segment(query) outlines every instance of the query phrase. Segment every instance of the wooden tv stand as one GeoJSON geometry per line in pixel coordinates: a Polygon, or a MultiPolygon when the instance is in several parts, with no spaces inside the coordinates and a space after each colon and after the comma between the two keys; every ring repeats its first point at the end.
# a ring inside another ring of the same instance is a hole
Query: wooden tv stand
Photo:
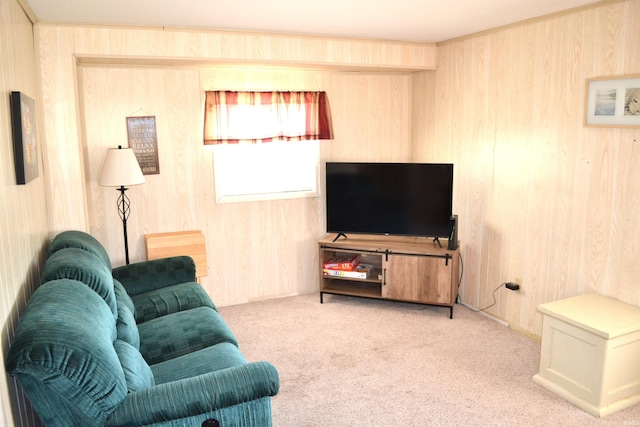
{"type": "Polygon", "coordinates": [[[459,281],[459,249],[447,250],[447,240],[443,240],[442,248],[429,238],[385,236],[351,235],[346,238],[342,237],[335,241],[336,234],[332,234],[319,241],[320,289],[320,302],[323,303],[323,294],[347,295],[361,297],[417,303],[429,305],[445,306],[450,308],[450,319],[453,315],[453,307],[456,301],[459,281]],[[361,258],[361,263],[373,265],[373,269],[369,277],[362,279],[326,275],[323,270],[323,263],[330,258],[345,256],[359,254],[361,258]]]}

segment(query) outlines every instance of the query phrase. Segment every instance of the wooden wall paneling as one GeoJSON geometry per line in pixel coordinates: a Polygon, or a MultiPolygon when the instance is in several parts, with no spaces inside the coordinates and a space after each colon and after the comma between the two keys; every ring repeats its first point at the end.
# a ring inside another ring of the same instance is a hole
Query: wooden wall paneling
{"type": "MultiPolygon", "coordinates": [[[[435,145],[448,141],[461,147],[450,152],[458,167],[454,203],[462,221],[460,229],[465,268],[461,298],[472,305],[481,306],[489,299],[497,277],[501,281],[512,280],[517,275],[525,280],[521,295],[507,293],[489,312],[510,322],[513,327],[537,334],[542,326],[537,304],[578,294],[595,291],[615,296],[632,303],[637,303],[639,289],[626,283],[637,274],[634,261],[637,250],[635,244],[619,244],[621,236],[637,235],[635,199],[637,176],[629,168],[629,159],[638,159],[631,143],[639,135],[636,129],[596,129],[583,127],[585,80],[593,76],[634,73],[639,64],[627,64],[623,58],[634,58],[635,47],[627,43],[626,31],[637,31],[638,1],[614,4],[508,28],[440,46],[436,82],[435,145]],[[468,105],[457,106],[463,95],[468,105]]],[[[429,153],[435,158],[447,156],[446,148],[437,148],[429,153]]]]}
{"type": "MultiPolygon", "coordinates": [[[[469,87],[471,76],[469,63],[471,56],[465,54],[468,50],[467,43],[459,43],[449,46],[445,49],[439,49],[439,63],[441,68],[447,70],[450,74],[436,72],[436,124],[435,139],[432,143],[429,162],[438,158],[438,148],[439,144],[452,145],[463,139],[466,130],[462,126],[472,123],[466,119],[469,113],[465,110],[472,104],[472,99],[476,99],[476,95],[469,87]],[[455,103],[445,98],[444,93],[451,97],[455,98],[455,103]]],[[[476,227],[464,227],[463,224],[479,224],[481,221],[473,221],[470,213],[466,215],[459,215],[462,221],[461,232],[464,237],[462,254],[465,265],[465,273],[460,291],[462,302],[477,301],[480,281],[478,272],[480,251],[476,244],[482,240],[474,237],[478,231],[476,227]]],[[[474,204],[473,195],[478,195],[472,185],[475,181],[474,164],[478,157],[470,144],[459,158],[455,158],[456,168],[456,181],[454,199],[454,206],[458,206],[458,212],[463,213],[459,207],[465,205],[465,212],[472,212],[476,215],[482,214],[478,199],[474,204]],[[460,171],[464,171],[464,177],[460,171]]],[[[478,141],[477,135],[472,139],[478,141]]]]}
{"type": "MultiPolygon", "coordinates": [[[[638,25],[636,20],[639,15],[640,17],[640,2],[636,1],[631,1],[624,3],[625,11],[623,28],[625,29],[624,36],[625,38],[623,44],[625,46],[633,46],[640,38],[640,25],[638,25]]],[[[640,73],[640,49],[626,49],[625,53],[624,66],[624,70],[630,70],[631,73],[640,73]]]]}
{"type": "MultiPolygon", "coordinates": [[[[379,94],[379,104],[386,107],[379,118],[381,122],[389,122],[389,139],[386,146],[393,150],[386,157],[395,161],[409,161],[411,157],[411,79],[411,75],[406,75],[399,78],[393,75],[389,75],[383,79],[382,83],[389,86],[392,90],[386,95],[382,95],[384,86],[381,88],[376,88],[374,92],[379,94]]],[[[372,123],[371,129],[375,127],[372,123]]]]}
{"type": "MultiPolygon", "coordinates": [[[[476,145],[479,141],[479,135],[469,135],[468,128],[473,122],[468,110],[473,107],[473,102],[466,103],[462,100],[472,99],[475,103],[478,95],[472,91],[470,86],[473,76],[473,72],[471,64],[473,58],[471,54],[471,41],[461,43],[458,60],[460,63],[455,65],[460,71],[456,76],[459,80],[454,80],[453,84],[458,84],[456,102],[445,101],[449,104],[444,107],[450,117],[448,123],[453,134],[449,137],[460,140],[469,141],[459,161],[460,167],[466,170],[468,174],[464,184],[464,198],[466,205],[466,215],[461,215],[468,224],[464,235],[465,247],[465,275],[464,284],[471,282],[472,286],[463,286],[463,295],[471,298],[462,302],[474,302],[479,306],[481,280],[480,275],[480,263],[482,236],[481,228],[483,213],[481,188],[478,183],[479,171],[484,167],[478,165],[482,159],[476,145]]],[[[441,73],[436,72],[439,87],[441,73]]],[[[443,127],[443,132],[447,131],[443,127]]]]}
{"type": "Polygon", "coordinates": [[[581,267],[581,250],[582,242],[579,241],[584,224],[586,205],[586,199],[584,190],[585,172],[585,153],[583,141],[584,131],[583,124],[585,92],[584,71],[585,61],[589,59],[588,45],[584,42],[590,38],[584,31],[588,14],[578,13],[562,17],[557,21],[562,27],[562,43],[557,62],[565,61],[565,65],[558,71],[561,85],[555,88],[563,95],[558,104],[558,115],[564,125],[558,127],[557,144],[559,148],[555,166],[557,170],[554,178],[561,193],[556,202],[560,210],[554,214],[558,219],[555,228],[559,230],[565,230],[561,238],[554,237],[555,242],[552,253],[553,267],[550,271],[547,280],[549,288],[545,295],[546,299],[558,300],[576,294],[576,284],[580,283],[581,267]]]}
{"type": "MultiPolygon", "coordinates": [[[[310,265],[319,265],[319,252],[306,243],[310,241],[317,240],[316,236],[323,236],[326,231],[325,193],[324,189],[325,175],[322,169],[323,164],[321,160],[320,170],[319,173],[321,185],[321,189],[320,196],[307,205],[307,210],[305,218],[305,227],[303,227],[307,232],[305,239],[298,239],[296,244],[300,251],[304,251],[304,258],[303,262],[305,266],[310,265]]],[[[304,273],[303,282],[298,284],[301,293],[312,293],[318,291],[319,275],[319,269],[314,269],[310,270],[305,268],[304,273]]]]}
{"type": "Polygon", "coordinates": [[[436,69],[436,46],[431,44],[406,43],[348,39],[338,39],[321,37],[217,31],[198,31],[169,28],[165,30],[166,38],[166,58],[185,57],[246,62],[271,63],[308,66],[320,66],[324,68],[350,66],[368,68],[397,68],[407,70],[436,69]]]}
{"type": "MultiPolygon", "coordinates": [[[[225,255],[226,262],[221,268],[230,270],[227,274],[227,278],[228,282],[224,283],[228,299],[221,302],[223,305],[227,302],[246,302],[250,293],[247,287],[254,285],[246,279],[247,272],[258,269],[258,267],[251,264],[253,253],[251,250],[251,243],[252,239],[263,239],[261,235],[252,236],[249,226],[252,222],[251,211],[244,207],[237,205],[227,205],[222,207],[224,214],[223,220],[214,230],[223,232],[217,234],[223,236],[223,245],[222,250],[225,255]],[[232,226],[232,224],[241,224],[241,227],[232,226]]],[[[208,229],[207,235],[211,234],[208,229]]]]}
{"type": "MultiPolygon", "coordinates": [[[[518,276],[528,283],[527,270],[528,259],[526,255],[529,246],[524,243],[525,227],[529,213],[528,205],[529,199],[528,193],[522,190],[522,186],[526,186],[534,165],[529,161],[532,148],[536,142],[533,135],[532,117],[534,109],[530,100],[534,99],[533,78],[534,74],[535,30],[532,26],[520,26],[507,31],[502,43],[506,42],[509,47],[505,52],[509,67],[497,76],[498,84],[505,84],[505,105],[512,106],[505,116],[506,120],[498,125],[500,138],[500,162],[502,171],[497,181],[502,188],[497,193],[503,201],[501,207],[503,215],[501,221],[508,225],[503,232],[508,243],[503,252],[507,265],[500,278],[501,281],[512,281],[518,276]],[[507,43],[511,39],[516,43],[507,43]]],[[[505,292],[500,296],[508,300],[507,309],[501,313],[501,317],[510,319],[521,317],[523,296],[534,294],[526,287],[519,293],[505,292]]]]}
{"type": "MultiPolygon", "coordinates": [[[[198,70],[198,77],[194,75],[190,85],[194,84],[197,86],[193,90],[193,99],[188,108],[189,121],[185,123],[185,130],[189,128],[193,135],[188,138],[185,137],[185,142],[191,145],[193,159],[192,168],[193,180],[191,185],[194,190],[193,206],[195,218],[195,223],[205,231],[205,243],[207,247],[207,258],[210,274],[200,282],[210,296],[216,296],[221,284],[219,279],[225,275],[224,265],[219,263],[219,259],[223,258],[224,254],[219,251],[216,244],[220,237],[220,231],[213,226],[220,223],[218,219],[221,214],[215,209],[213,184],[213,164],[212,147],[203,145],[201,126],[203,119],[204,92],[201,87],[201,74],[198,70]],[[216,269],[212,269],[214,261],[216,269]]],[[[213,301],[226,301],[227,299],[218,298],[213,301]]]]}
{"type": "Polygon", "coordinates": [[[347,89],[347,102],[343,107],[342,115],[348,110],[348,123],[347,125],[350,129],[349,140],[341,140],[345,148],[348,148],[348,158],[341,156],[337,157],[336,160],[349,160],[362,159],[362,161],[373,161],[379,155],[378,146],[371,140],[369,132],[370,114],[368,114],[360,120],[355,120],[358,115],[358,111],[363,105],[372,106],[372,114],[376,107],[373,105],[369,91],[369,82],[367,78],[364,74],[357,73],[349,77],[352,81],[351,85],[347,89]],[[362,153],[362,147],[366,147],[369,149],[364,153],[362,153]]]}
{"type": "Polygon", "coordinates": [[[235,240],[231,245],[235,253],[231,263],[236,263],[236,270],[237,278],[235,283],[229,283],[230,286],[238,286],[240,292],[239,296],[243,302],[265,293],[264,282],[269,274],[271,279],[275,279],[275,275],[270,274],[276,262],[273,258],[269,264],[255,262],[260,255],[268,253],[277,258],[277,251],[268,245],[276,243],[272,240],[275,224],[271,227],[267,226],[268,222],[266,209],[268,203],[259,202],[241,206],[233,206],[238,218],[227,218],[224,224],[225,228],[233,232],[228,241],[235,240]]]}
{"type": "MultiPolygon", "coordinates": [[[[589,229],[589,237],[585,243],[586,268],[585,275],[586,282],[590,288],[598,292],[607,294],[608,289],[606,276],[608,269],[610,247],[613,228],[611,207],[615,196],[611,185],[615,177],[615,166],[618,153],[618,131],[614,129],[599,129],[595,132],[590,132],[587,137],[589,148],[588,154],[590,167],[588,178],[589,193],[588,199],[587,225],[589,229]]],[[[600,75],[614,75],[621,69],[620,56],[615,49],[615,42],[620,39],[617,34],[617,18],[620,8],[615,5],[598,10],[596,17],[596,25],[599,30],[595,42],[595,74],[600,75]]]]}
{"type": "Polygon", "coordinates": [[[462,110],[463,128],[463,137],[475,141],[464,164],[471,167],[474,177],[470,184],[470,200],[481,220],[478,224],[477,232],[482,238],[477,240],[477,255],[480,260],[475,271],[479,280],[488,286],[479,289],[480,299],[482,308],[492,303],[494,287],[490,278],[498,255],[494,252],[496,235],[498,231],[492,221],[492,199],[493,195],[491,178],[494,172],[495,162],[495,137],[493,124],[489,122],[490,117],[487,113],[491,106],[489,81],[490,71],[490,38],[486,36],[470,41],[470,47],[476,51],[477,55],[464,65],[473,67],[474,71],[467,76],[465,99],[471,97],[477,101],[474,107],[479,111],[475,118],[468,109],[471,105],[464,105],[462,110]]]}
{"type": "Polygon", "coordinates": [[[270,204],[271,212],[269,223],[275,224],[276,233],[271,239],[271,243],[276,245],[275,259],[267,265],[272,267],[275,271],[263,278],[265,291],[260,297],[268,297],[290,295],[294,295],[298,293],[296,282],[304,277],[303,269],[308,267],[302,263],[304,252],[298,250],[296,243],[298,236],[304,236],[305,205],[309,203],[309,200],[298,199],[287,201],[280,201],[270,204]],[[272,281],[275,277],[275,290],[269,291],[270,286],[268,282],[272,281]]]}
{"type": "Polygon", "coordinates": [[[144,27],[94,27],[86,25],[73,26],[75,34],[75,55],[95,63],[101,56],[103,63],[122,61],[140,63],[145,58],[156,61],[163,61],[167,64],[176,64],[182,59],[190,59],[212,64],[218,63],[295,65],[328,69],[339,67],[381,70],[381,69],[414,70],[436,69],[436,45],[428,44],[343,39],[275,34],[245,33],[240,32],[144,27]]]}
{"type": "Polygon", "coordinates": [[[613,297],[640,306],[640,294],[637,281],[640,276],[640,266],[637,261],[640,257],[640,244],[637,239],[629,239],[629,236],[634,236],[640,228],[640,168],[632,162],[640,157],[638,143],[640,139],[632,130],[621,130],[621,151],[627,154],[620,159],[619,175],[617,179],[618,185],[618,192],[614,208],[616,212],[616,222],[619,226],[616,240],[612,244],[616,249],[617,256],[612,260],[618,275],[618,286],[614,287],[613,297]]]}
{"type": "Polygon", "coordinates": [[[637,261],[639,253],[637,240],[628,240],[627,236],[633,235],[634,231],[638,230],[638,221],[640,210],[638,206],[640,175],[637,170],[637,166],[630,163],[631,159],[637,158],[638,153],[637,144],[624,129],[620,134],[619,148],[621,153],[628,153],[632,155],[621,155],[616,164],[615,193],[611,208],[612,212],[613,234],[610,246],[610,257],[609,262],[612,277],[617,277],[617,284],[610,279],[610,294],[615,297],[632,301],[637,304],[638,295],[633,293],[632,288],[637,287],[637,279],[640,273],[637,261]]]}
{"type": "Polygon", "coordinates": [[[50,227],[53,234],[66,229],[88,230],[82,150],[80,143],[80,132],[78,120],[76,76],[72,47],[73,43],[73,34],[69,29],[50,27],[37,30],[38,51],[37,58],[40,77],[44,123],[41,141],[42,141],[44,168],[50,178],[46,180],[50,227]]]}
{"type": "MultiPolygon", "coordinates": [[[[0,91],[3,95],[3,100],[0,104],[0,137],[3,142],[0,146],[0,333],[1,342],[0,357],[4,362],[19,321],[29,299],[38,286],[48,247],[49,225],[47,217],[46,182],[46,169],[43,165],[44,146],[43,109],[38,83],[35,47],[36,43],[32,24],[16,0],[0,0],[0,91]],[[36,101],[36,120],[35,125],[38,150],[39,176],[25,185],[17,185],[13,157],[11,113],[9,94],[13,91],[20,91],[36,101]]],[[[18,425],[39,426],[43,425],[36,416],[17,381],[2,368],[0,375],[0,425],[18,425]]]]}
{"type": "Polygon", "coordinates": [[[436,88],[435,71],[425,71],[421,72],[412,73],[410,77],[411,108],[410,131],[411,147],[410,160],[416,162],[426,162],[426,159],[433,158],[429,153],[433,146],[432,142],[435,138],[434,134],[435,130],[435,104],[436,88]]]}
{"type": "MultiPolygon", "coordinates": [[[[539,298],[546,296],[550,279],[554,285],[556,278],[549,275],[552,263],[551,255],[554,244],[558,244],[556,230],[558,219],[554,217],[554,207],[561,195],[555,180],[558,169],[557,151],[558,147],[557,133],[561,122],[558,116],[558,106],[562,104],[562,97],[566,88],[558,77],[562,72],[562,64],[558,62],[561,50],[560,45],[561,30],[554,19],[536,24],[534,61],[532,113],[533,135],[530,161],[531,165],[528,187],[529,198],[525,240],[527,244],[525,275],[526,286],[532,297],[523,301],[523,309],[530,313],[535,313],[535,307],[540,303],[539,298]]],[[[533,329],[539,320],[534,316],[529,315],[524,329],[533,329]]]]}
{"type": "Polygon", "coordinates": [[[604,129],[588,135],[586,141],[589,146],[589,174],[586,178],[589,191],[587,201],[586,224],[584,247],[584,259],[586,285],[591,289],[600,293],[607,294],[607,280],[606,276],[608,269],[609,255],[611,240],[613,221],[611,209],[614,199],[614,192],[611,184],[615,178],[615,167],[617,151],[616,130],[610,129],[604,129]]]}
{"type": "MultiPolygon", "coordinates": [[[[586,269],[585,278],[588,287],[601,293],[608,294],[612,292],[607,275],[610,270],[612,244],[616,233],[612,208],[615,197],[615,190],[612,184],[615,182],[617,165],[619,158],[619,130],[611,128],[609,129],[593,129],[587,135],[589,165],[588,186],[589,190],[588,199],[587,224],[589,228],[589,237],[585,242],[586,269]]],[[[618,48],[623,39],[621,31],[622,15],[624,8],[622,4],[615,4],[597,10],[595,22],[598,30],[595,40],[595,54],[594,69],[596,75],[602,76],[622,74],[623,69],[624,49],[618,48]]]]}
{"type": "Polygon", "coordinates": [[[356,160],[365,161],[407,161],[410,155],[409,135],[410,85],[410,76],[405,74],[379,75],[364,73],[345,73],[334,75],[335,85],[329,93],[336,139],[331,142],[331,155],[333,160],[342,161],[356,160]]]}
{"type": "MultiPolygon", "coordinates": [[[[79,57],[87,56],[92,57],[127,57],[131,58],[140,57],[167,57],[166,33],[161,28],[145,27],[119,27],[115,26],[97,27],[88,25],[70,26],[55,26],[73,31],[73,54],[79,57]]],[[[40,25],[47,27],[49,25],[40,25]]]]}
{"type": "Polygon", "coordinates": [[[176,231],[197,226],[194,192],[200,187],[194,185],[194,155],[191,142],[198,131],[191,130],[197,126],[198,121],[189,105],[199,104],[200,92],[197,86],[189,88],[188,81],[197,81],[197,72],[181,70],[160,70],[116,68],[106,69],[88,67],[83,70],[85,116],[86,116],[87,150],[90,154],[89,179],[92,197],[92,227],[108,249],[118,254],[113,261],[121,264],[123,252],[122,233],[114,233],[113,230],[121,230],[122,226],[116,210],[117,191],[112,188],[99,187],[97,184],[106,150],[121,145],[127,148],[126,116],[155,115],[160,168],[160,174],[144,176],[147,183],[129,188],[127,193],[131,201],[131,214],[128,223],[130,253],[133,260],[144,259],[144,244],[141,235],[162,231],[176,231]],[[172,230],[163,229],[163,224],[171,224],[172,230]],[[115,88],[114,81],[121,82],[115,88]],[[105,103],[104,98],[113,100],[105,103]],[[92,86],[100,86],[92,91],[92,86]]]}
{"type": "Polygon", "coordinates": [[[354,104],[358,94],[356,93],[357,83],[357,74],[348,73],[344,75],[342,81],[338,82],[334,79],[327,79],[326,81],[331,90],[329,94],[331,106],[333,127],[335,139],[327,142],[331,145],[330,158],[325,160],[343,161],[355,158],[355,152],[359,138],[361,138],[363,125],[361,121],[356,121],[354,115],[358,113],[354,104]]]}
{"type": "Polygon", "coordinates": [[[305,210],[303,218],[302,235],[298,229],[294,237],[295,249],[300,255],[297,267],[300,270],[299,283],[292,283],[294,292],[303,293],[312,293],[317,291],[317,285],[319,282],[318,269],[308,269],[307,266],[318,262],[318,251],[313,249],[308,243],[317,240],[317,236],[323,236],[326,230],[325,211],[320,207],[324,205],[325,193],[321,192],[319,197],[311,199],[304,206],[305,210]]]}
{"type": "MultiPolygon", "coordinates": [[[[574,177],[574,192],[572,204],[573,214],[570,219],[570,244],[572,248],[569,255],[570,263],[573,267],[572,272],[573,281],[568,281],[567,296],[572,296],[594,291],[588,276],[588,264],[584,262],[586,258],[587,238],[590,234],[589,225],[587,221],[590,208],[589,201],[590,189],[588,177],[591,173],[592,167],[590,161],[593,131],[583,126],[579,126],[580,137],[573,135],[576,145],[576,160],[573,173],[574,177]]],[[[598,28],[596,12],[586,12],[580,14],[583,23],[581,32],[582,45],[580,49],[581,67],[578,78],[582,80],[581,92],[583,96],[582,106],[586,101],[586,78],[590,78],[595,76],[597,50],[595,45],[599,34],[592,29],[598,28]]],[[[583,107],[576,109],[582,124],[586,113],[583,107]]]]}
{"type": "MultiPolygon", "coordinates": [[[[637,154],[635,147],[639,138],[637,132],[627,129],[615,129],[612,138],[616,140],[615,171],[611,210],[612,222],[609,246],[609,256],[608,265],[611,272],[606,278],[607,292],[611,295],[637,304],[640,298],[636,287],[630,284],[635,282],[639,270],[636,266],[637,254],[637,245],[634,240],[627,239],[634,229],[632,218],[637,218],[637,205],[634,204],[637,179],[637,174],[631,170],[628,162],[631,154],[637,154]]],[[[629,36],[638,35],[638,25],[631,25],[627,29],[624,24],[631,22],[630,16],[635,12],[635,20],[639,15],[639,2],[622,3],[620,8],[610,10],[611,18],[619,20],[619,25],[609,25],[608,36],[602,47],[607,46],[612,42],[616,47],[622,44],[629,45],[636,45],[629,36]]],[[[633,75],[640,69],[640,61],[638,61],[637,49],[630,49],[626,52],[615,48],[615,54],[609,55],[611,59],[611,65],[617,74],[630,74],[629,69],[633,75]],[[622,68],[617,68],[620,63],[622,68]]]]}
{"type": "MultiPolygon", "coordinates": [[[[510,265],[516,258],[512,243],[513,220],[517,213],[512,209],[513,197],[510,184],[514,174],[513,165],[517,163],[513,149],[521,143],[518,137],[512,133],[511,127],[514,123],[518,102],[514,93],[514,64],[509,60],[513,55],[511,42],[506,44],[506,40],[517,40],[517,31],[508,31],[491,34],[487,51],[489,59],[489,89],[487,95],[490,110],[493,116],[488,131],[493,138],[493,173],[491,183],[487,221],[491,226],[489,236],[492,240],[492,251],[489,255],[488,266],[488,287],[494,289],[511,277],[510,265]],[[500,108],[500,105],[511,105],[513,108],[500,108]]],[[[492,309],[502,318],[508,318],[507,310],[513,311],[512,295],[500,288],[496,296],[497,305],[492,309]]]]}
{"type": "MultiPolygon", "coordinates": [[[[79,107],[83,118],[82,139],[85,143],[84,151],[86,166],[85,171],[87,175],[87,195],[86,193],[89,230],[92,235],[98,236],[96,228],[97,224],[105,224],[107,219],[117,214],[115,189],[109,192],[113,203],[107,203],[108,199],[98,188],[97,183],[108,145],[106,141],[117,140],[109,134],[111,127],[105,129],[101,120],[87,120],[87,106],[95,108],[95,103],[105,91],[103,84],[107,79],[89,79],[84,71],[78,70],[78,78],[81,95],[79,99],[79,107]],[[100,141],[106,133],[107,140],[89,149],[86,141],[100,141]]],[[[98,238],[104,246],[106,244],[102,239],[98,238]]]]}
{"type": "Polygon", "coordinates": [[[598,68],[597,71],[599,76],[612,76],[624,74],[624,62],[626,49],[621,49],[625,40],[624,34],[625,30],[624,25],[625,21],[624,17],[626,8],[624,3],[616,3],[597,10],[597,28],[598,32],[596,64],[598,68]]]}

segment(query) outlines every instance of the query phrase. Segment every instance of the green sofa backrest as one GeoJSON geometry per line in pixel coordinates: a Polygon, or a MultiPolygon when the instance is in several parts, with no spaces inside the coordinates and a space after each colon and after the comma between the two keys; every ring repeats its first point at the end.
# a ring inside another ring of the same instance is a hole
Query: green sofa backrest
{"type": "Polygon", "coordinates": [[[93,426],[104,425],[108,417],[124,399],[127,393],[127,382],[120,360],[113,343],[116,338],[116,323],[111,309],[100,296],[86,285],[70,279],[60,279],[46,282],[33,294],[20,320],[6,360],[6,368],[19,382],[29,400],[46,426],[93,426]]]}
{"type": "Polygon", "coordinates": [[[46,262],[43,272],[41,282],[44,283],[54,280],[61,279],[69,279],[76,280],[83,283],[104,299],[113,314],[114,320],[118,317],[113,277],[110,268],[102,262],[98,256],[91,252],[82,249],[74,248],[63,248],[53,253],[46,262]]]}
{"type": "Polygon", "coordinates": [[[90,235],[84,232],[75,230],[69,230],[60,233],[53,239],[48,250],[48,257],[61,249],[68,248],[75,248],[84,250],[90,252],[99,257],[110,270],[112,268],[110,259],[105,249],[97,239],[90,235]]]}

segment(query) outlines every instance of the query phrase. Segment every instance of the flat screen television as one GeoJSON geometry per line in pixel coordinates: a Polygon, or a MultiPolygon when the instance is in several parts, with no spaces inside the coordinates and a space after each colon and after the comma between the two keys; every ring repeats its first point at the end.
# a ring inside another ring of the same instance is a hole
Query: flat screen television
{"type": "Polygon", "coordinates": [[[415,163],[382,163],[326,162],[326,216],[327,232],[346,235],[353,233],[431,237],[436,238],[443,237],[448,238],[451,232],[450,219],[452,215],[453,175],[453,164],[415,163]]]}

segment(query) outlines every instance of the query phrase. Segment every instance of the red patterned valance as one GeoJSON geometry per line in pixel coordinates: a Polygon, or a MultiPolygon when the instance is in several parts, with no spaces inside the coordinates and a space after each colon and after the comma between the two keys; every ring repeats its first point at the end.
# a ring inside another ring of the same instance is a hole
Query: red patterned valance
{"type": "Polygon", "coordinates": [[[291,92],[210,91],[206,91],[204,122],[204,145],[247,142],[258,143],[280,140],[288,141],[333,139],[333,133],[330,108],[326,92],[313,92],[307,91],[291,92]]]}

